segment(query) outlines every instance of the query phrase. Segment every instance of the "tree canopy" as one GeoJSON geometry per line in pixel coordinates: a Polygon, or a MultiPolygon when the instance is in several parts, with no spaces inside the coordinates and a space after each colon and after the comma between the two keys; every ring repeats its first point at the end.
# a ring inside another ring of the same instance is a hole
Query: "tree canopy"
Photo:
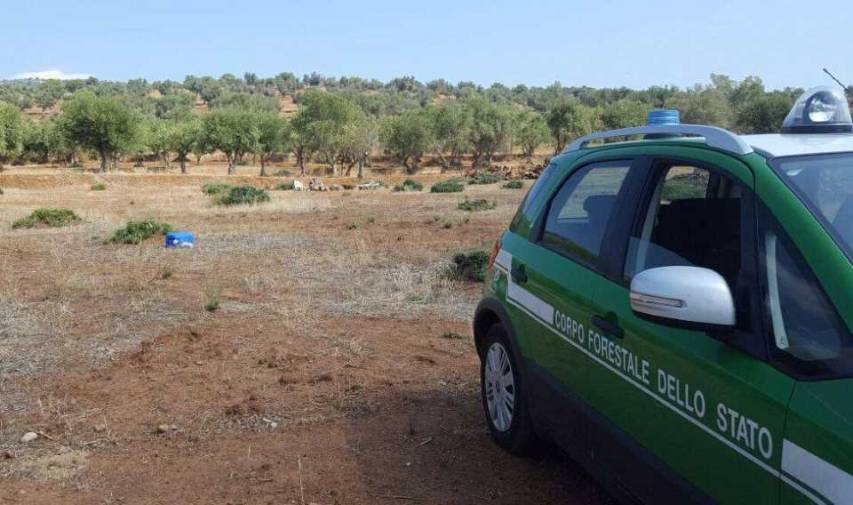
{"type": "Polygon", "coordinates": [[[308,161],[324,163],[332,173],[366,164],[370,155],[384,150],[410,171],[419,169],[423,156],[430,155],[444,170],[461,167],[463,159],[472,161],[475,169],[490,163],[497,153],[520,152],[530,157],[549,140],[557,153],[572,139],[598,129],[614,129],[645,124],[647,111],[663,107],[679,109],[683,122],[715,125],[744,133],[776,132],[801,89],[767,90],[759,77],[750,76],[740,80],[712,73],[708,82],[691,87],[653,86],[645,89],[572,87],[556,82],[547,86],[483,86],[470,82],[453,83],[440,79],[424,83],[409,75],[384,82],[352,76],[336,78],[314,73],[300,76],[285,71],[269,78],[248,72],[241,75],[225,74],[219,77],[189,75],[182,81],[103,81],[93,78],[72,81],[38,80],[0,81],[0,162],[73,162],[79,155],[94,154],[100,159],[102,169],[111,168],[119,156],[132,156],[137,160],[158,159],[167,165],[176,159],[184,172],[189,154],[222,153],[228,161],[229,173],[248,155],[253,155],[265,174],[268,160],[292,152],[303,175],[308,161]]]}
{"type": "Polygon", "coordinates": [[[131,148],[139,135],[138,115],[127,103],[115,96],[98,96],[86,90],[75,95],[63,105],[61,123],[69,139],[85,148],[91,149],[100,156],[102,170],[111,169],[116,155],[131,148]]]}

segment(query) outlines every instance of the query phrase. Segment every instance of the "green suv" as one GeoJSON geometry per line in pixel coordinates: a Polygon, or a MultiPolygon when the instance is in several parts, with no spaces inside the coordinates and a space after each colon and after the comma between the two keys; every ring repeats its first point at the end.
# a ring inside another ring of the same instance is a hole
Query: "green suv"
{"type": "Polygon", "coordinates": [[[820,504],[853,502],[853,125],[843,92],[818,87],[801,96],[786,119],[782,134],[740,136],[715,127],[679,124],[671,111],[652,111],[648,126],[598,133],[576,140],[550,162],[523,202],[508,230],[499,238],[491,258],[483,298],[475,314],[474,333],[481,364],[482,401],[491,436],[504,449],[522,453],[542,439],[558,444],[620,498],[639,503],[820,504]]]}

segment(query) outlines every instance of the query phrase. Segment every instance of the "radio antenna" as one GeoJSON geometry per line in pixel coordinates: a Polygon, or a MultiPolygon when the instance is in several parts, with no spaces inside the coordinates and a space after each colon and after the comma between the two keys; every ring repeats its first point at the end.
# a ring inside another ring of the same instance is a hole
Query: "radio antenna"
{"type": "Polygon", "coordinates": [[[823,72],[824,72],[838,84],[847,92],[853,92],[853,87],[847,86],[844,84],[830,72],[827,68],[823,68],[823,72]]]}

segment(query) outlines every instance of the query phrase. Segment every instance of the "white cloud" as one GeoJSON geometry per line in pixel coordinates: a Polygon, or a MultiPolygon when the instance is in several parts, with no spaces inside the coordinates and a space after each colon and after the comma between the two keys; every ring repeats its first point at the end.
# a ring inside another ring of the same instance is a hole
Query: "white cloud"
{"type": "Polygon", "coordinates": [[[54,69],[41,71],[20,73],[12,77],[11,79],[33,79],[48,80],[52,79],[63,80],[69,80],[86,79],[93,76],[90,74],[74,74],[66,73],[60,70],[54,69]]]}

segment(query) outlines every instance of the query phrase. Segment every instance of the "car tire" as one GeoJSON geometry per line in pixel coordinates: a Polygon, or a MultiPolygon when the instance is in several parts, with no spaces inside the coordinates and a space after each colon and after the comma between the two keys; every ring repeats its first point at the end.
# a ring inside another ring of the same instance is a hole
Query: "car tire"
{"type": "Polygon", "coordinates": [[[538,445],[528,407],[529,397],[518,362],[506,331],[502,325],[496,324],[489,329],[482,343],[480,372],[481,384],[481,397],[487,424],[492,438],[504,450],[516,454],[528,454],[538,445]]]}

